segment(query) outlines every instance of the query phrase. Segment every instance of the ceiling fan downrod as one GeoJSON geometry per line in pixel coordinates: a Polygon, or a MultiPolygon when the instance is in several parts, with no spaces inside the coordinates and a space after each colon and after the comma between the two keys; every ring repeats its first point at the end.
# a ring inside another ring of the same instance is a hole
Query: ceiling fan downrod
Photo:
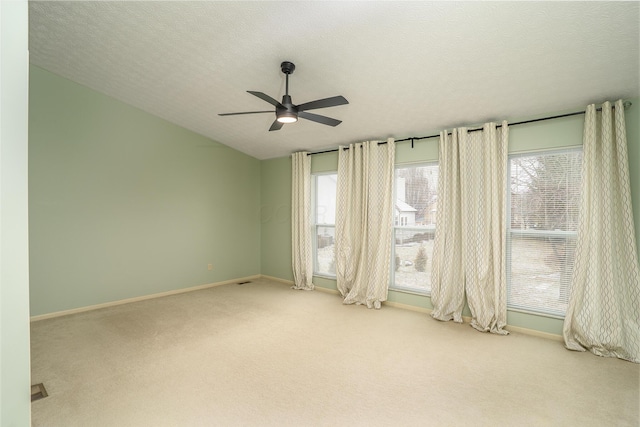
{"type": "Polygon", "coordinates": [[[281,71],[285,74],[286,78],[286,87],[285,94],[288,95],[289,81],[289,75],[293,73],[295,69],[295,65],[291,62],[287,61],[285,61],[281,63],[281,71]]]}
{"type": "Polygon", "coordinates": [[[295,69],[295,65],[291,62],[285,61],[281,63],[281,71],[285,74],[286,78],[285,95],[283,95],[281,106],[285,108],[276,107],[276,120],[281,123],[292,123],[298,121],[298,109],[292,102],[291,96],[288,94],[289,84],[289,76],[295,69]]]}

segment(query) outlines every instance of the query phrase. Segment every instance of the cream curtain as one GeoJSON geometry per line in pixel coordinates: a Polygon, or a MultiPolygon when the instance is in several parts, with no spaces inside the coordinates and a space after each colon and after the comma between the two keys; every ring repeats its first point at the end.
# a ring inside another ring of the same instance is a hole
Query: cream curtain
{"type": "MultiPolygon", "coordinates": [[[[431,315],[436,319],[445,321],[452,320],[462,324],[462,312],[465,304],[464,287],[465,283],[462,226],[463,221],[462,212],[462,188],[460,172],[460,156],[459,130],[454,128],[450,136],[444,131],[440,133],[439,154],[438,204],[436,212],[436,230],[433,251],[431,286],[431,298],[434,309],[431,315]]],[[[462,128],[461,132],[466,135],[466,130],[462,128]]]]}
{"type": "Polygon", "coordinates": [[[602,113],[597,113],[595,105],[589,105],[586,111],[583,140],[583,154],[580,216],[570,297],[563,329],[565,344],[568,349],[583,351],[587,349],[598,356],[615,357],[640,363],[640,273],[634,228],[630,191],[626,134],[623,102],[619,99],[613,108],[609,101],[602,105],[602,113]]]}
{"type": "Polygon", "coordinates": [[[466,128],[454,129],[450,135],[446,131],[440,133],[439,160],[440,175],[438,185],[439,204],[436,214],[436,231],[432,267],[432,317],[439,320],[462,322],[462,313],[466,297],[472,316],[471,325],[477,330],[506,335],[506,281],[505,258],[506,212],[506,168],[508,156],[508,125],[503,121],[499,130],[494,122],[485,124],[482,131],[469,132],[466,128]]]}
{"type": "Polygon", "coordinates": [[[336,264],[337,286],[344,299],[345,304],[366,304],[368,308],[380,309],[381,303],[387,299],[391,251],[393,204],[393,181],[395,154],[395,143],[393,139],[389,139],[386,144],[371,142],[352,144],[346,149],[339,147],[336,219],[336,264]]]}
{"type": "Polygon", "coordinates": [[[292,227],[292,264],[294,283],[293,289],[313,290],[314,286],[312,282],[313,267],[312,252],[312,234],[310,218],[311,212],[310,206],[311,202],[310,188],[311,176],[311,160],[307,152],[292,153],[292,215],[291,219],[292,227]]]}

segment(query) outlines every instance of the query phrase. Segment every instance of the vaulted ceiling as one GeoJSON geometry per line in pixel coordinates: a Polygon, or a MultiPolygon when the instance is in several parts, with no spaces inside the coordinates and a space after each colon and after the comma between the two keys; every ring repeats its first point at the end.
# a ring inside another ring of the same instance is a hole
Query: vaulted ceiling
{"type": "Polygon", "coordinates": [[[490,120],[521,119],[548,113],[582,109],[589,103],[640,96],[640,2],[337,2],[313,1],[203,2],[30,2],[30,59],[33,64],[115,98],[260,159],[284,156],[300,149],[315,151],[353,142],[424,135],[455,126],[479,124],[490,120]],[[286,81],[279,64],[286,60],[296,63],[289,90],[295,104],[342,94],[350,104],[312,111],[344,121],[335,128],[302,119],[275,132],[267,131],[275,117],[270,114],[219,117],[218,113],[271,109],[270,105],[245,91],[261,91],[280,101],[286,81]]]}

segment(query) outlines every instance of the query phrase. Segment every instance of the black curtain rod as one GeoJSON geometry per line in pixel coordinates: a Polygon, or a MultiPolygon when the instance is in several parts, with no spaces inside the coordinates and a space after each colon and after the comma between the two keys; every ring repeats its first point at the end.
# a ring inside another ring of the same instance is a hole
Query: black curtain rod
{"type": "MultiPolygon", "coordinates": [[[[586,114],[586,111],[576,112],[558,115],[528,120],[507,124],[510,126],[514,126],[561,118],[579,115],[586,114]]],[[[419,140],[439,137],[440,133],[435,135],[416,137],[411,137],[395,140],[395,142],[411,141],[413,146],[413,142],[419,140]]],[[[336,152],[340,149],[333,149],[316,152],[307,153],[307,155],[322,154],[332,152],[336,152]]],[[[483,127],[469,129],[468,132],[483,131],[483,127]]],[[[628,101],[623,104],[625,109],[630,107],[632,103],[628,101]]],[[[386,141],[382,141],[377,143],[381,145],[388,143],[386,141]]],[[[602,108],[597,108],[596,111],[602,111],[602,108]]],[[[499,128],[503,125],[498,125],[495,127],[499,128]]],[[[348,147],[343,148],[348,150],[348,147]]]]}

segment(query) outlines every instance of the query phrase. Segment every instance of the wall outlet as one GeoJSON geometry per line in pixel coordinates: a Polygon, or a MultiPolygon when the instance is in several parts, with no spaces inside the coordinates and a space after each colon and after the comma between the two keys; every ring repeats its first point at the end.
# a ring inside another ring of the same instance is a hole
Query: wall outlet
{"type": "Polygon", "coordinates": [[[207,268],[209,271],[213,270],[213,266],[210,262],[207,266],[207,268]]]}

